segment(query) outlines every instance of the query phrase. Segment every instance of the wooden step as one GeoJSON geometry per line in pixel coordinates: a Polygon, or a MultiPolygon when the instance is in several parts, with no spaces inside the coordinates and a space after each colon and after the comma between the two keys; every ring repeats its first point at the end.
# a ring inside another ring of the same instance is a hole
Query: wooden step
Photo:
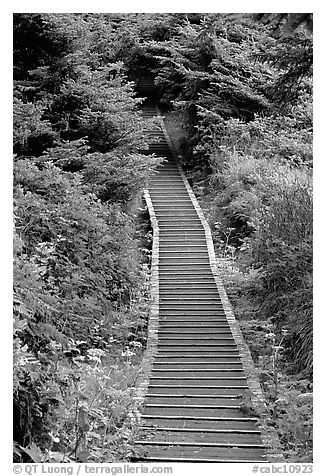
{"type": "Polygon", "coordinates": [[[140,445],[147,445],[164,446],[195,447],[193,448],[201,447],[228,448],[244,448],[248,449],[253,448],[265,448],[261,441],[256,443],[250,442],[244,442],[244,440],[240,441],[236,438],[227,438],[223,441],[222,439],[213,441],[212,440],[208,441],[204,438],[201,438],[201,442],[178,438],[179,434],[174,435],[174,439],[170,433],[169,438],[156,440],[152,439],[146,440],[147,439],[140,440],[136,440],[133,444],[140,445]]]}
{"type": "Polygon", "coordinates": [[[211,368],[193,369],[168,369],[152,368],[152,374],[151,379],[155,378],[158,379],[166,378],[167,379],[189,380],[206,379],[233,379],[244,378],[243,369],[239,368],[235,369],[226,368],[222,369],[217,367],[215,368],[211,366],[211,368]]]}
{"type": "Polygon", "coordinates": [[[191,445],[183,447],[173,446],[167,446],[164,450],[159,446],[152,445],[145,448],[145,449],[140,445],[134,450],[141,453],[141,448],[143,448],[143,452],[147,451],[147,455],[142,456],[144,461],[177,462],[231,462],[245,463],[252,462],[265,462],[264,453],[264,448],[235,448],[231,447],[227,448],[223,447],[201,447],[195,448],[191,445]]]}
{"type": "Polygon", "coordinates": [[[163,339],[169,338],[169,340],[173,340],[183,338],[188,339],[192,338],[203,339],[213,339],[211,340],[226,338],[228,339],[233,337],[230,329],[206,329],[204,328],[201,330],[197,328],[190,330],[185,330],[185,328],[177,328],[173,330],[170,329],[166,330],[160,326],[158,331],[159,333],[159,337],[163,339]]]}
{"type": "Polygon", "coordinates": [[[178,363],[186,365],[193,365],[195,361],[198,366],[201,361],[203,364],[208,363],[208,364],[218,362],[220,366],[224,363],[228,364],[229,362],[233,364],[237,363],[241,363],[240,355],[236,352],[225,354],[216,352],[214,353],[209,352],[202,353],[194,352],[186,353],[182,355],[171,352],[161,352],[155,354],[155,359],[154,364],[156,365],[171,361],[176,364],[178,363]]]}
{"type": "Polygon", "coordinates": [[[238,406],[241,404],[242,400],[239,395],[232,396],[222,395],[202,395],[192,394],[186,395],[168,394],[170,395],[162,394],[147,394],[145,397],[146,404],[152,404],[175,405],[175,404],[182,405],[208,405],[212,404],[219,405],[238,406]]]}
{"type": "Polygon", "coordinates": [[[182,282],[175,280],[172,285],[166,281],[160,281],[159,284],[160,295],[164,295],[166,293],[174,294],[185,293],[197,293],[201,294],[216,293],[218,292],[215,282],[207,282],[203,281],[200,285],[198,282],[182,282]]]}
{"type": "Polygon", "coordinates": [[[168,353],[173,354],[199,353],[208,352],[215,353],[219,351],[222,353],[229,352],[234,352],[238,351],[237,346],[232,344],[215,343],[210,345],[206,343],[203,345],[197,344],[197,345],[186,343],[180,344],[162,343],[158,343],[157,350],[158,354],[165,355],[165,357],[168,353]]]}
{"type": "Polygon", "coordinates": [[[224,375],[225,372],[235,372],[242,371],[241,362],[242,361],[234,362],[231,361],[222,363],[218,362],[215,360],[207,362],[208,361],[198,361],[194,360],[191,364],[189,362],[185,364],[185,363],[176,362],[172,360],[158,362],[154,361],[153,366],[153,371],[168,372],[178,372],[182,371],[189,372],[220,372],[224,375]]]}
{"type": "Polygon", "coordinates": [[[154,427],[187,429],[193,428],[197,430],[204,429],[213,429],[230,430],[234,429],[243,430],[257,430],[256,420],[247,418],[226,418],[202,417],[194,416],[193,418],[184,416],[178,416],[152,415],[142,414],[142,425],[150,426],[154,427]]]}
{"type": "Polygon", "coordinates": [[[223,395],[227,397],[231,395],[238,395],[239,397],[243,396],[248,389],[246,385],[239,387],[240,386],[233,387],[235,386],[201,386],[197,387],[191,386],[183,386],[181,387],[177,385],[169,386],[149,384],[148,389],[147,395],[179,395],[183,397],[194,394],[198,396],[203,395],[208,396],[223,395]]]}
{"type": "MultiPolygon", "coordinates": [[[[157,428],[156,431],[155,436],[160,442],[167,441],[173,443],[180,442],[197,443],[195,444],[206,443],[216,443],[238,445],[260,445],[262,444],[260,432],[257,430],[211,430],[207,429],[197,430],[196,428],[192,429],[181,429],[173,428],[169,429],[161,428],[157,428]]],[[[142,427],[140,429],[139,437],[148,438],[146,428],[142,427]]]]}

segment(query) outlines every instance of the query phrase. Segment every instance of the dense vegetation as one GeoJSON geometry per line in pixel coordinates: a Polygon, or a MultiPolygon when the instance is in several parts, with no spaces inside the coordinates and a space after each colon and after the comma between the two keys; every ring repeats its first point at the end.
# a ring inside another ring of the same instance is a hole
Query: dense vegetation
{"type": "Polygon", "coordinates": [[[146,339],[147,291],[146,220],[135,219],[135,198],[158,161],[137,151],[146,148],[144,131],[146,124],[139,111],[140,100],[136,98],[133,85],[126,76],[115,50],[119,48],[118,40],[113,44],[109,24],[99,16],[16,14],[15,19],[14,172],[15,262],[14,394],[16,457],[26,460],[26,453],[35,460],[61,461],[64,456],[85,461],[118,458],[112,454],[112,441],[117,440],[116,451],[127,451],[122,447],[131,426],[124,423],[132,404],[130,392],[139,360],[137,356],[146,339]],[[98,40],[102,36],[100,28],[107,36],[102,48],[98,40]]]}
{"type": "Polygon", "coordinates": [[[146,147],[145,133],[146,123],[139,113],[134,83],[141,76],[153,75],[159,88],[159,99],[168,130],[212,227],[225,283],[260,373],[271,415],[271,423],[278,431],[286,459],[307,462],[311,457],[312,298],[312,22],[310,14],[245,15],[241,14],[66,14],[14,14],[14,154],[15,275],[14,388],[16,457],[61,462],[63,455],[76,460],[109,461],[127,457],[133,424],[128,415],[132,404],[129,390],[139,360],[137,350],[144,342],[146,331],[146,252],[141,237],[146,231],[133,216],[133,200],[155,167],[158,160],[138,152],[146,147]]]}

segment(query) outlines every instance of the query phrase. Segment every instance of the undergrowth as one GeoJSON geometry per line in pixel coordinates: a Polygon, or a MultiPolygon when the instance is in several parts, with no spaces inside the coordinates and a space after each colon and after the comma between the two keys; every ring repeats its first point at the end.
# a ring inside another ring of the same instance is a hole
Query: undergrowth
{"type": "Polygon", "coordinates": [[[149,269],[148,258],[151,235],[147,221],[143,218],[139,231],[143,238],[139,245],[144,246],[142,270],[139,283],[131,295],[128,304],[121,303],[106,310],[109,314],[96,322],[88,330],[85,324],[69,337],[48,324],[35,321],[32,310],[26,303],[31,304],[33,298],[40,302],[36,295],[36,289],[30,289],[29,300],[20,301],[19,293],[15,295],[14,366],[14,385],[15,439],[14,460],[20,462],[53,462],[86,461],[101,462],[126,461],[131,455],[132,439],[137,426],[137,404],[132,389],[137,378],[147,337],[149,269]]]}
{"type": "Polygon", "coordinates": [[[151,236],[148,215],[140,216],[136,200],[159,162],[159,158],[139,153],[148,147],[150,140],[145,129],[153,125],[153,120],[144,118],[139,109],[144,99],[136,97],[135,85],[127,76],[120,53],[124,40],[112,28],[111,17],[105,15],[16,13],[14,17],[14,56],[15,60],[13,101],[14,123],[14,381],[14,459],[20,462],[40,461],[51,462],[68,461],[111,461],[128,459],[130,438],[134,427],[131,389],[137,374],[146,337],[148,310],[147,288],[151,236]]]}
{"type": "MultiPolygon", "coordinates": [[[[281,322],[274,318],[270,311],[270,306],[263,306],[257,288],[258,271],[254,268],[246,269],[243,264],[243,256],[231,245],[227,245],[223,239],[215,242],[216,253],[218,257],[218,269],[246,342],[249,347],[254,363],[259,375],[260,383],[269,416],[267,420],[263,417],[262,421],[264,425],[270,426],[276,433],[279,439],[283,456],[282,461],[293,462],[311,462],[313,457],[312,449],[313,437],[313,405],[311,371],[312,360],[308,350],[312,337],[309,321],[311,317],[311,310],[306,311],[308,315],[300,313],[300,308],[297,301],[291,301],[281,322]],[[305,326],[305,332],[300,326],[305,326]]],[[[254,408],[259,417],[260,408],[254,408]]],[[[300,301],[306,298],[300,293],[300,301]]],[[[309,308],[309,301],[304,304],[309,308]]],[[[267,300],[272,298],[267,295],[267,300]]],[[[280,452],[278,447],[275,452],[280,452]]]]}
{"type": "Polygon", "coordinates": [[[294,372],[292,361],[288,354],[288,348],[291,343],[291,336],[290,327],[278,329],[272,319],[262,315],[260,303],[252,299],[249,291],[255,282],[256,276],[255,271],[245,272],[239,267],[231,253],[225,254],[225,250],[218,245],[215,250],[218,257],[218,269],[246,342],[250,349],[254,364],[257,369],[269,417],[266,424],[276,431],[280,442],[284,460],[288,462],[307,462],[312,461],[312,429],[313,421],[312,416],[313,402],[311,377],[305,372],[294,372]]]}

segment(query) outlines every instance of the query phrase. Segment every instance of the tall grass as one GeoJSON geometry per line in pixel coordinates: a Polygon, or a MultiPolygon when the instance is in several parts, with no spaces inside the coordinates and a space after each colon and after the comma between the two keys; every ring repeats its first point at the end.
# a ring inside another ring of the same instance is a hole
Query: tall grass
{"type": "Polygon", "coordinates": [[[244,243],[245,254],[239,255],[247,270],[251,272],[251,287],[246,281],[246,289],[259,305],[260,312],[262,319],[270,319],[280,331],[285,326],[289,331],[286,344],[289,358],[296,370],[310,372],[312,368],[312,241],[313,225],[312,218],[313,196],[311,170],[304,166],[299,167],[276,160],[250,157],[229,149],[220,154],[219,164],[215,164],[215,173],[211,178],[211,187],[218,184],[221,190],[216,193],[211,205],[211,215],[220,216],[219,208],[223,207],[225,227],[234,227],[231,243],[235,244],[244,243]]]}

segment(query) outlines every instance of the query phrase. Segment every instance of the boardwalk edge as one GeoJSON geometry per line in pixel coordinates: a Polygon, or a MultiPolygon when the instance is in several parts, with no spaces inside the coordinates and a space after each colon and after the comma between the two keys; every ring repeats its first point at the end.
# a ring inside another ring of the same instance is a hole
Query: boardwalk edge
{"type": "Polygon", "coordinates": [[[152,251],[150,285],[150,302],[148,326],[146,351],[145,350],[140,369],[133,392],[134,399],[137,404],[137,408],[135,412],[137,420],[140,421],[141,417],[140,409],[145,399],[149,383],[155,354],[157,346],[158,336],[159,308],[159,226],[148,189],[144,189],[144,197],[148,209],[153,232],[152,251]]]}

